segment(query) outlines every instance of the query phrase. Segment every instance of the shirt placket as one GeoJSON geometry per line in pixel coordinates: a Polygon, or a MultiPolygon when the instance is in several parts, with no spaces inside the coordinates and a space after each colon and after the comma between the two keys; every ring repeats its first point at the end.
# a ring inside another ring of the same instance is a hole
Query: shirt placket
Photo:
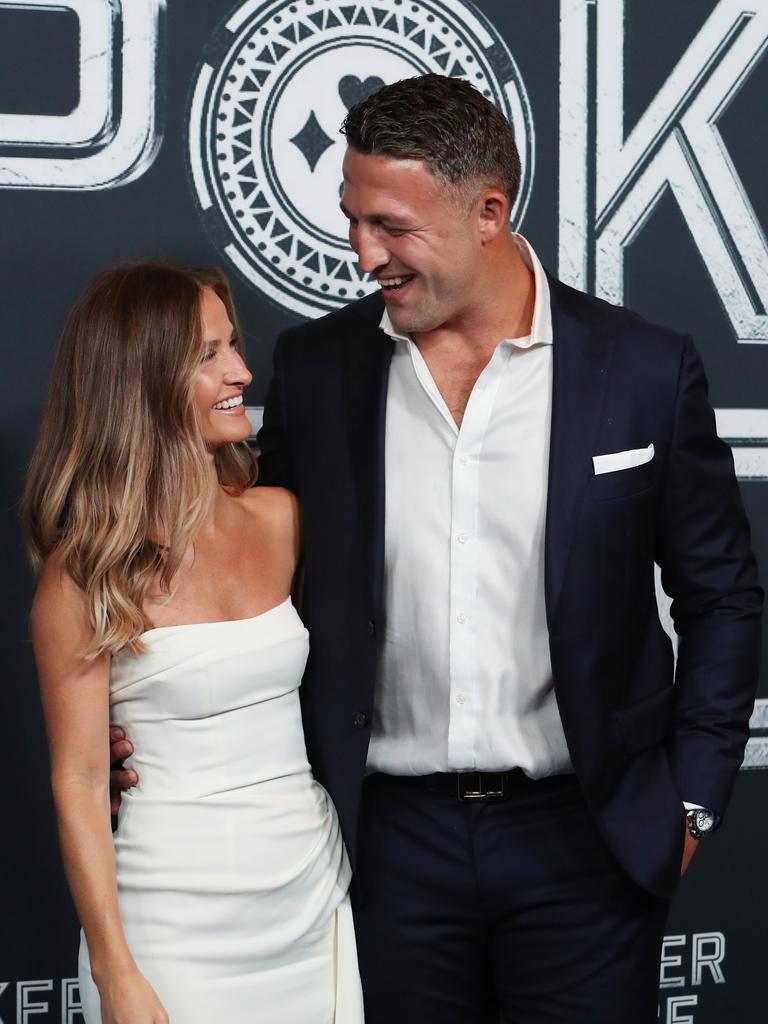
{"type": "Polygon", "coordinates": [[[448,738],[448,767],[452,770],[476,768],[475,736],[482,700],[477,684],[478,595],[478,566],[479,546],[482,540],[478,535],[480,492],[480,464],[484,440],[498,390],[510,353],[509,347],[501,345],[497,348],[471,393],[454,448],[451,477],[450,595],[449,628],[450,704],[448,738]]]}

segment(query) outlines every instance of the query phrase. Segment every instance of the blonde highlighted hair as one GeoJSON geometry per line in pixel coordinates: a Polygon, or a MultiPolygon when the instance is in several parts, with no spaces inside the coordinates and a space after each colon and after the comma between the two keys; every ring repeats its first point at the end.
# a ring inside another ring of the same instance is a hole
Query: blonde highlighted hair
{"type": "MultiPolygon", "coordinates": [[[[223,302],[241,345],[231,292],[226,278],[219,270],[193,270],[166,264],[143,261],[111,267],[100,274],[78,299],[67,320],[55,356],[48,395],[24,495],[23,518],[31,560],[37,574],[55,549],[71,579],[83,590],[93,640],[84,655],[89,658],[121,650],[142,651],[141,633],[151,626],[142,608],[153,580],[168,594],[183,556],[201,526],[211,495],[209,462],[193,398],[193,380],[205,350],[201,310],[201,289],[209,286],[223,302]]],[[[219,483],[238,494],[255,481],[255,460],[247,447],[229,444],[216,448],[214,456],[219,483]]]]}

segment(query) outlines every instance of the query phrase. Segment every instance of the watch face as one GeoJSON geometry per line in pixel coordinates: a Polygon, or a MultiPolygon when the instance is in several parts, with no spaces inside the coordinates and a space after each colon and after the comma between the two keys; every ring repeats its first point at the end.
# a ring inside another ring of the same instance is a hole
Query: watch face
{"type": "Polygon", "coordinates": [[[700,832],[704,833],[709,832],[713,828],[715,820],[715,816],[713,812],[707,809],[697,809],[693,817],[695,828],[700,832]]]}

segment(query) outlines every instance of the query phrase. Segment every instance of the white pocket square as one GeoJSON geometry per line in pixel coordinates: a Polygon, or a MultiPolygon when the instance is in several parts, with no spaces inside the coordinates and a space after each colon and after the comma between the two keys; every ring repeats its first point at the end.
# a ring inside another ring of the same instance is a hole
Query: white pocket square
{"type": "Polygon", "coordinates": [[[654,446],[652,442],[647,448],[635,449],[602,455],[593,456],[594,475],[603,474],[640,466],[651,461],[655,455],[654,446]]]}

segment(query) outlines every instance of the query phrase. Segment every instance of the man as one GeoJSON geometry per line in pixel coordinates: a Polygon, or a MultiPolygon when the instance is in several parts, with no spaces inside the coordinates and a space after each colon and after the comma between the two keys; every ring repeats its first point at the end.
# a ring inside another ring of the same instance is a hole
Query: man
{"type": "Polygon", "coordinates": [[[302,613],[312,640],[304,690],[305,729],[313,768],[336,802],[356,876],[356,924],[368,1024],[511,1022],[601,1024],[655,1021],[660,947],[670,897],[701,836],[720,822],[741,760],[757,674],[761,596],[729,450],[717,437],[701,365],[690,341],[548,278],[529,244],[508,227],[521,172],[510,126],[496,108],[465,82],[429,75],[385,87],[348,113],[342,206],[361,269],[378,279],[381,292],[279,338],[261,435],[261,483],[287,485],[299,495],[304,516],[305,566],[302,613]],[[654,561],[660,563],[680,644],[674,688],[672,648],[659,623],[654,596],[654,561]]]}

